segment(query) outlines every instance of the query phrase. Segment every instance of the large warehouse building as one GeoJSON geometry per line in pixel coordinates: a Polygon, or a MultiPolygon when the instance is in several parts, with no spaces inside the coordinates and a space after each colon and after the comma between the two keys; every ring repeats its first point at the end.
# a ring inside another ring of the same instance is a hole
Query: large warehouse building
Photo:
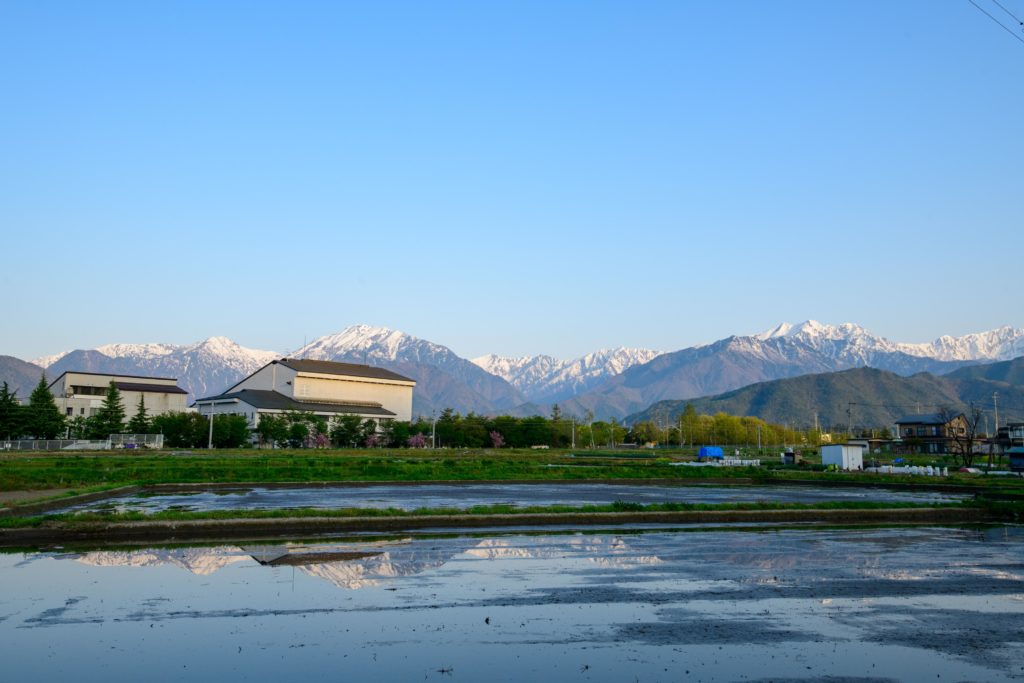
{"type": "Polygon", "coordinates": [[[366,419],[410,421],[412,416],[412,397],[415,381],[393,372],[372,366],[329,361],[284,358],[273,361],[219,395],[197,399],[194,405],[201,414],[236,414],[245,416],[251,429],[256,429],[261,414],[278,414],[290,411],[302,411],[329,419],[342,415],[357,415],[366,419]]]}
{"type": "Polygon", "coordinates": [[[146,411],[150,417],[170,412],[184,412],[187,408],[187,392],[178,386],[176,378],[147,377],[72,371],[66,371],[48,385],[49,390],[56,400],[58,407],[67,418],[89,417],[95,414],[102,404],[111,381],[120,392],[127,421],[136,415],[140,397],[144,400],[146,411]]]}

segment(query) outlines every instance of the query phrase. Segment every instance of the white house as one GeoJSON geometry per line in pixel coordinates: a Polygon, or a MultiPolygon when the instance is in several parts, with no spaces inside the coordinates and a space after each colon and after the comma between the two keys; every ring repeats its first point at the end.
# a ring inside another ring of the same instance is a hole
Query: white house
{"type": "Polygon", "coordinates": [[[102,404],[111,381],[120,392],[127,421],[136,415],[140,397],[143,399],[147,414],[151,417],[170,412],[184,412],[187,408],[187,392],[178,386],[176,378],[147,377],[72,371],[66,371],[49,384],[48,388],[66,418],[88,417],[94,415],[102,404]]]}
{"type": "Polygon", "coordinates": [[[194,404],[200,414],[236,414],[245,416],[251,429],[258,427],[260,415],[299,411],[330,419],[343,415],[357,415],[365,419],[410,421],[412,416],[412,395],[416,381],[385,369],[364,365],[328,361],[285,358],[273,361],[218,395],[197,399],[194,404]]]}
{"type": "Polygon", "coordinates": [[[855,444],[841,444],[835,445],[822,446],[821,451],[821,459],[823,465],[835,465],[839,468],[845,470],[863,470],[863,446],[855,444]]]}

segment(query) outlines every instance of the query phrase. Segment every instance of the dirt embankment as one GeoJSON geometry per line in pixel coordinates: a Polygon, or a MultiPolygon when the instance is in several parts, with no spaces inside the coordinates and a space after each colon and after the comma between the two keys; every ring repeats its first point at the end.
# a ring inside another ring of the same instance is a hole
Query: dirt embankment
{"type": "Polygon", "coordinates": [[[510,514],[498,515],[411,515],[388,517],[307,517],[256,519],[233,519],[107,523],[50,523],[35,527],[0,530],[0,546],[12,547],[39,544],[56,544],[80,541],[170,543],[194,540],[215,541],[259,540],[287,537],[364,532],[393,532],[432,529],[464,529],[557,526],[569,527],[610,526],[632,524],[825,524],[829,525],[936,524],[980,523],[998,521],[989,511],[978,508],[940,508],[853,509],[835,509],[815,510],[749,510],[642,512],[510,514]]]}

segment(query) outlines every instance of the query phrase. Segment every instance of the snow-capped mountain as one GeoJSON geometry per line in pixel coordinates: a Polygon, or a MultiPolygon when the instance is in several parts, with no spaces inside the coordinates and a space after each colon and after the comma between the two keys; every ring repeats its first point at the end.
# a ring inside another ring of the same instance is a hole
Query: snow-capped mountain
{"type": "Polygon", "coordinates": [[[823,324],[814,320],[808,320],[798,325],[784,323],[752,337],[765,342],[777,339],[793,340],[816,350],[833,349],[840,345],[846,355],[867,359],[873,354],[898,352],[912,356],[943,361],[996,361],[1007,360],[1024,354],[1024,329],[1005,326],[986,332],[968,334],[961,337],[943,336],[930,343],[909,343],[893,342],[883,337],[877,336],[860,326],[852,323],[845,323],[835,326],[823,324]]]}
{"type": "Polygon", "coordinates": [[[206,340],[189,345],[151,344],[109,344],[90,350],[78,350],[59,355],[55,361],[50,362],[45,358],[36,359],[35,363],[45,368],[48,377],[52,379],[69,370],[118,374],[177,378],[181,387],[190,393],[190,399],[216,394],[276,358],[283,355],[275,352],[245,348],[225,337],[212,337],[206,340]]]}
{"type": "Polygon", "coordinates": [[[529,401],[536,403],[549,403],[561,401],[583,392],[635,365],[647,363],[660,353],[649,349],[635,349],[619,347],[612,349],[602,349],[573,360],[561,360],[545,355],[515,358],[502,357],[491,354],[472,359],[473,363],[490,373],[503,378],[523,393],[529,401]]]}
{"type": "MultiPolygon", "coordinates": [[[[956,338],[945,336],[926,344],[896,343],[851,323],[829,325],[810,320],[796,325],[784,323],[759,334],[729,337],[716,342],[662,354],[647,349],[609,348],[572,360],[561,360],[545,355],[517,358],[488,355],[468,361],[442,345],[387,328],[357,325],[317,339],[290,354],[244,348],[224,337],[214,337],[192,345],[150,344],[108,344],[92,350],[79,350],[36,359],[51,380],[66,370],[172,377],[194,397],[216,394],[274,359],[286,356],[363,363],[385,367],[417,380],[412,412],[424,416],[450,407],[460,412],[527,414],[546,413],[556,401],[565,413],[581,416],[591,409],[597,417],[624,417],[661,400],[711,396],[759,382],[812,373],[824,373],[867,366],[907,376],[924,371],[942,375],[970,363],[1005,360],[1024,355],[1024,329],[1006,327],[956,338]]],[[[14,372],[19,363],[30,371],[32,366],[10,358],[2,379],[27,389],[33,372],[14,372]]]]}
{"type": "Polygon", "coordinates": [[[756,383],[814,373],[827,373],[859,367],[870,367],[908,376],[920,372],[944,374],[970,363],[1020,356],[1020,339],[1024,331],[1011,328],[923,345],[899,344],[873,334],[860,326],[850,323],[833,326],[809,320],[797,325],[784,323],[760,334],[730,337],[713,343],[661,355],[647,363],[629,368],[593,389],[565,402],[561,407],[568,413],[582,414],[589,410],[599,417],[620,417],[643,410],[657,401],[686,399],[721,394],[756,383]]]}
{"type": "Polygon", "coordinates": [[[372,364],[388,368],[417,380],[413,408],[414,414],[428,415],[448,407],[464,413],[471,412],[492,413],[496,411],[507,411],[524,402],[524,397],[504,379],[488,373],[444,346],[396,330],[356,324],[337,333],[319,338],[296,351],[293,356],[303,358],[372,364]]]}
{"type": "Polygon", "coordinates": [[[899,350],[910,355],[925,356],[943,360],[987,360],[998,361],[1007,360],[1024,355],[1024,328],[1014,328],[1010,326],[1004,326],[987,332],[969,334],[959,337],[943,336],[928,344],[898,344],[899,350]]]}

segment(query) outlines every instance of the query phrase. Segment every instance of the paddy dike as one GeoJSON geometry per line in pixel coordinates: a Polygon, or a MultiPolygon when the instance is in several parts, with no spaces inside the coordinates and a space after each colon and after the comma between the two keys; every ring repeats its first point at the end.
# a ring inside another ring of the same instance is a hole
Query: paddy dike
{"type": "Polygon", "coordinates": [[[470,529],[552,527],[582,528],[633,525],[701,525],[724,524],[753,525],[795,525],[818,524],[833,526],[869,525],[940,525],[986,523],[1005,521],[985,508],[937,507],[927,508],[730,510],[611,512],[589,513],[459,514],[349,517],[297,517],[206,519],[173,521],[159,520],[120,522],[44,522],[41,526],[0,529],[0,547],[17,547],[85,542],[123,543],[173,543],[193,540],[214,541],[265,540],[289,537],[305,537],[366,532],[395,532],[434,529],[470,529]]]}

